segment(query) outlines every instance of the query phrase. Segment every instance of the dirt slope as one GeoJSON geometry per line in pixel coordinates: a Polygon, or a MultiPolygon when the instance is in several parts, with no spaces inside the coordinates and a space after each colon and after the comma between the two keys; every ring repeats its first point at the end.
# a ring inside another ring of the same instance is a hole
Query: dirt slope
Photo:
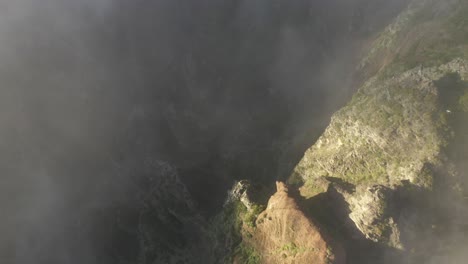
{"type": "Polygon", "coordinates": [[[277,181],[277,192],[270,199],[266,210],[259,215],[256,222],[256,228],[253,230],[252,235],[248,242],[257,252],[261,252],[261,263],[310,263],[314,264],[331,263],[335,263],[340,264],[345,263],[345,254],[341,247],[332,245],[330,240],[317,225],[307,218],[299,208],[298,203],[292,198],[286,185],[277,181]]]}

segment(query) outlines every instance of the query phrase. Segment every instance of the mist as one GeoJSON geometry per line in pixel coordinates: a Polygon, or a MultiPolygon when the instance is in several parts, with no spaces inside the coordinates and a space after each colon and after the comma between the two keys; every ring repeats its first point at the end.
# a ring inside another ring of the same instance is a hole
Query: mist
{"type": "MultiPolygon", "coordinates": [[[[384,26],[404,7],[406,1],[304,1],[161,0],[157,1],[89,0],[20,0],[14,1],[0,0],[0,208],[3,216],[0,222],[0,263],[146,263],[139,251],[138,240],[132,232],[123,237],[105,228],[119,221],[130,226],[138,225],[139,209],[144,207],[141,196],[163,186],[179,186],[176,197],[184,197],[184,212],[199,225],[219,211],[233,182],[239,179],[249,179],[273,185],[276,179],[284,179],[303,153],[323,131],[333,113],[348,100],[355,90],[354,66],[360,54],[359,46],[384,26]]],[[[182,231],[183,243],[191,245],[191,234],[182,231]]]]}

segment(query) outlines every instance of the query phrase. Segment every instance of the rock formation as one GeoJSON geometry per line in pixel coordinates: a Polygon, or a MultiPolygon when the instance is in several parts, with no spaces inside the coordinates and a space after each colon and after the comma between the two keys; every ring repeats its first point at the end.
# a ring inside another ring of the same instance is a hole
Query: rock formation
{"type": "Polygon", "coordinates": [[[277,191],[269,200],[266,210],[259,214],[256,221],[256,227],[246,231],[247,233],[245,243],[253,247],[257,252],[261,252],[260,257],[260,263],[314,263],[318,264],[333,263],[341,264],[345,263],[345,254],[342,248],[337,244],[332,242],[330,237],[318,226],[301,211],[296,200],[290,194],[287,186],[281,182],[276,182],[277,191]]]}

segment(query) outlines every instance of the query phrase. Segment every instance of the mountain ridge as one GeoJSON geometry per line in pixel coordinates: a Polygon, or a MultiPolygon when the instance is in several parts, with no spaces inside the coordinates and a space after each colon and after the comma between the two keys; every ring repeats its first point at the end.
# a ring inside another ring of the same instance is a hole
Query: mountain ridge
{"type": "MultiPolygon", "coordinates": [[[[334,201],[330,207],[312,207],[311,217],[323,218],[319,222],[329,230],[345,228],[337,232],[353,234],[355,238],[338,235],[337,239],[344,239],[345,248],[349,250],[356,241],[368,241],[381,249],[378,256],[363,257],[358,261],[349,256],[346,263],[429,263],[443,259],[456,259],[445,249],[454,248],[465,240],[455,233],[463,231],[467,224],[463,219],[467,211],[464,164],[463,146],[456,148],[457,142],[466,142],[466,126],[458,124],[467,119],[468,77],[468,20],[463,15],[468,5],[467,1],[449,1],[445,3],[429,0],[415,0],[375,39],[357,69],[364,81],[349,103],[333,115],[329,125],[321,137],[305,153],[288,180],[289,188],[298,189],[303,199],[308,201],[328,199],[334,201]],[[335,220],[341,216],[349,219],[341,219],[335,220]]],[[[261,248],[256,263],[282,263],[278,260],[270,261],[271,249],[261,248]]],[[[252,238],[245,238],[243,243],[252,244],[252,238]]],[[[366,247],[360,247],[361,254],[366,254],[366,247]]],[[[264,216],[267,210],[257,215],[264,216]]],[[[253,231],[253,242],[257,238],[253,231]]],[[[316,263],[327,263],[323,260],[316,263]]]]}

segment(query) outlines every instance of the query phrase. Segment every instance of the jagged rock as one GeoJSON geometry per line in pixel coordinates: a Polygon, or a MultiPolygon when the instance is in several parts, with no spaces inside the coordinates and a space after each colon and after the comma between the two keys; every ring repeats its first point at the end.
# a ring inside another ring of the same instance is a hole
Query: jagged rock
{"type": "Polygon", "coordinates": [[[345,263],[345,254],[343,248],[332,241],[330,237],[301,211],[296,201],[290,194],[287,186],[283,183],[277,181],[277,191],[270,199],[266,210],[259,215],[256,222],[256,227],[251,234],[251,238],[246,238],[246,243],[252,246],[260,255],[261,263],[311,263],[312,259],[314,264],[336,263],[339,264],[345,263]]]}
{"type": "Polygon", "coordinates": [[[396,248],[403,248],[399,239],[400,235],[400,232],[393,218],[391,209],[393,198],[393,190],[385,186],[377,185],[369,187],[360,185],[352,194],[340,188],[336,188],[339,193],[343,195],[344,199],[348,203],[350,212],[349,217],[366,238],[376,242],[384,242],[396,248]]]}
{"type": "Polygon", "coordinates": [[[235,183],[228,195],[227,203],[235,201],[239,201],[250,211],[254,205],[254,204],[251,199],[249,194],[251,191],[251,185],[249,181],[247,180],[242,180],[240,181],[235,183]]]}

